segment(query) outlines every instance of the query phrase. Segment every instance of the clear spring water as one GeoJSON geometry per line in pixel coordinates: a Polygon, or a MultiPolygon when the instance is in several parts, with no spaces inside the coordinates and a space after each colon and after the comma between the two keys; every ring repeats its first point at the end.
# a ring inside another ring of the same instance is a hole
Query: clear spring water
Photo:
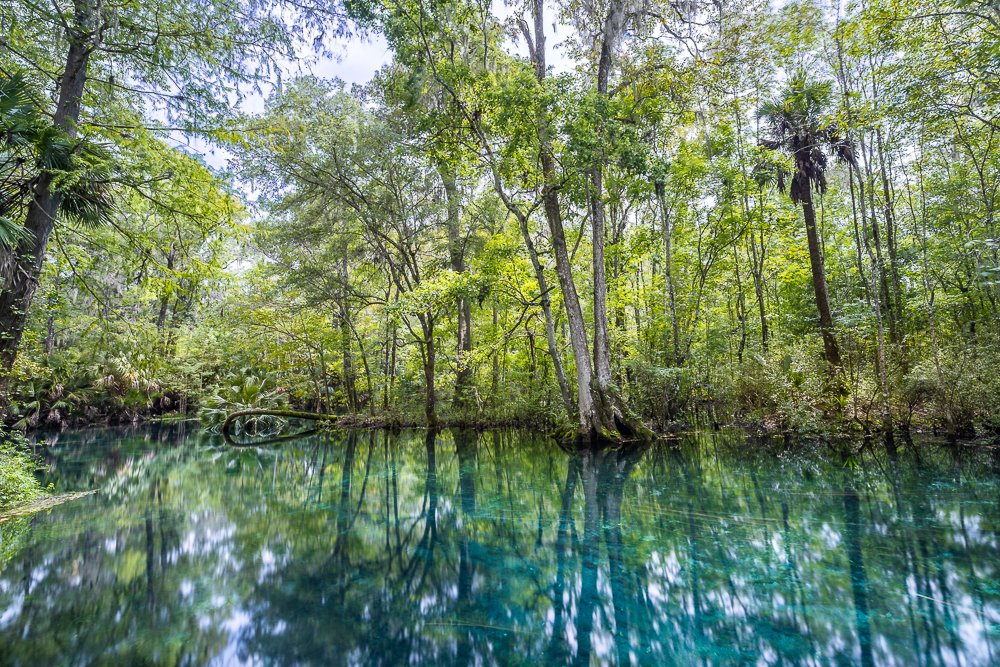
{"type": "Polygon", "coordinates": [[[903,450],[895,463],[878,448],[846,460],[820,447],[790,456],[735,434],[699,434],[644,449],[570,455],[542,437],[518,432],[363,433],[312,436],[260,448],[233,449],[190,426],[66,433],[49,439],[47,479],[61,492],[97,488],[97,494],[0,526],[0,661],[3,665],[398,664],[579,664],[1000,665],[1000,461],[986,452],[928,446],[903,450]]]}

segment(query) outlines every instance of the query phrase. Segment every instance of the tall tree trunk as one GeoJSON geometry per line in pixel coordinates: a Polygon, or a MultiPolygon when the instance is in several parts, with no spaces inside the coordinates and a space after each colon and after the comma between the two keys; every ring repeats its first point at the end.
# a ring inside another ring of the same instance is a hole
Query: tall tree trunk
{"type": "MultiPolygon", "coordinates": [[[[346,235],[342,244],[339,272],[339,284],[337,292],[338,323],[342,361],[342,372],[348,407],[352,414],[358,412],[359,406],[356,377],[352,348],[353,331],[350,321],[350,313],[348,302],[349,269],[348,262],[348,248],[346,235]]],[[[325,367],[322,373],[325,379],[325,367]]]]}
{"type": "MultiPolygon", "coordinates": [[[[593,157],[590,172],[590,202],[592,226],[592,267],[594,327],[594,340],[595,406],[599,411],[597,422],[601,428],[614,432],[620,430],[631,431],[633,419],[627,414],[622,397],[613,385],[608,327],[605,240],[606,207],[604,202],[603,173],[606,156],[600,147],[593,157]]],[[[608,86],[615,51],[624,28],[625,13],[622,0],[612,0],[602,27],[601,47],[597,71],[597,116],[595,145],[603,147],[604,129],[604,118],[609,97],[608,86]]]]}
{"type": "MultiPolygon", "coordinates": [[[[877,261],[879,266],[884,266],[880,226],[878,222],[878,212],[874,192],[874,176],[872,164],[872,160],[865,149],[864,143],[861,143],[862,155],[867,176],[868,200],[870,207],[869,219],[871,227],[872,241],[877,261]]],[[[898,344],[900,340],[897,323],[893,313],[892,301],[888,277],[883,270],[878,277],[881,294],[881,302],[886,305],[887,322],[890,338],[894,344],[898,344]]],[[[862,198],[862,207],[864,204],[864,194],[865,180],[861,175],[861,167],[855,159],[855,169],[859,175],[859,194],[862,198]]]]}
{"type": "Polygon", "coordinates": [[[893,425],[890,405],[885,338],[885,326],[882,313],[882,302],[880,298],[879,277],[884,271],[879,255],[873,252],[869,238],[863,198],[863,179],[856,161],[852,161],[849,176],[852,213],[854,218],[856,243],[858,244],[858,269],[862,282],[866,281],[861,255],[862,242],[873,267],[872,283],[865,289],[876,315],[877,341],[876,370],[880,388],[883,428],[887,444],[892,444],[893,434],[893,425]],[[858,217],[859,209],[855,193],[854,178],[856,174],[859,182],[859,192],[862,199],[860,208],[861,234],[858,233],[858,217]]]}
{"type": "Polygon", "coordinates": [[[436,430],[439,423],[436,409],[435,369],[436,361],[436,346],[433,315],[424,314],[419,316],[423,337],[422,347],[425,382],[425,420],[430,430],[436,430]]]}
{"type": "MultiPolygon", "coordinates": [[[[583,314],[572,273],[572,267],[565,238],[558,192],[559,185],[549,131],[546,109],[540,104],[537,110],[537,128],[543,181],[542,192],[543,209],[549,228],[558,277],[563,296],[576,370],[578,424],[581,436],[590,437],[596,426],[595,404],[591,385],[592,369],[583,314]]],[[[545,52],[544,11],[542,0],[537,0],[533,3],[535,36],[534,43],[534,61],[537,83],[542,86],[546,75],[545,52]]]]}
{"type": "MultiPolygon", "coordinates": [[[[494,348],[491,361],[491,389],[490,393],[492,405],[495,410],[498,404],[499,392],[500,372],[499,351],[494,348]]],[[[492,300],[492,327],[493,335],[496,336],[499,331],[499,315],[496,299],[492,300]]]]}
{"type": "MultiPolygon", "coordinates": [[[[878,347],[877,351],[876,364],[880,390],[883,427],[887,444],[893,447],[893,423],[890,405],[885,338],[885,325],[882,313],[882,301],[879,296],[879,284],[885,284],[881,253],[878,249],[878,234],[877,223],[873,220],[876,212],[872,211],[873,223],[872,227],[876,244],[876,251],[873,255],[868,236],[865,211],[864,178],[853,150],[849,163],[849,182],[856,241],[858,245],[857,258],[859,274],[865,283],[864,270],[861,252],[862,237],[870,260],[874,266],[870,288],[866,290],[869,294],[876,314],[877,336],[878,347]],[[859,211],[862,234],[858,234],[858,217],[859,211]],[[855,175],[859,184],[856,197],[854,181],[855,175]]],[[[837,48],[839,75],[844,103],[850,125],[854,122],[848,80],[843,55],[842,45],[838,37],[837,48]]]]}
{"type": "Polygon", "coordinates": [[[763,193],[758,186],[757,207],[752,207],[750,202],[749,181],[747,174],[743,139],[744,135],[742,112],[737,108],[735,115],[737,130],[736,134],[738,154],[741,165],[742,193],[741,199],[744,215],[750,230],[748,242],[748,257],[750,261],[750,271],[753,282],[759,314],[762,351],[766,356],[769,346],[769,332],[767,323],[763,273],[764,269],[764,260],[766,253],[764,227],[765,214],[763,203],[763,193]],[[750,226],[756,214],[760,235],[760,246],[758,247],[756,234],[750,226]]]}
{"type": "MultiPolygon", "coordinates": [[[[457,302],[457,361],[454,404],[461,411],[468,407],[472,378],[472,366],[467,362],[472,349],[472,327],[471,304],[469,299],[459,295],[457,302]]],[[[447,226],[449,257],[452,269],[458,274],[465,273],[464,250],[460,227],[461,201],[454,171],[448,164],[441,164],[440,171],[447,201],[447,226]]]]}
{"type": "Polygon", "coordinates": [[[663,182],[659,181],[654,184],[660,211],[665,254],[664,263],[664,271],[666,287],[667,307],[670,320],[670,327],[672,339],[672,346],[673,362],[676,367],[682,363],[680,344],[679,322],[677,316],[675,290],[672,268],[672,233],[670,216],[666,201],[665,186],[663,182]]]}
{"type": "Polygon", "coordinates": [[[924,189],[924,182],[922,165],[923,157],[923,147],[922,142],[919,146],[918,158],[916,162],[918,191],[920,198],[920,209],[919,216],[912,202],[912,194],[907,190],[910,210],[914,228],[914,236],[920,241],[921,268],[926,310],[939,396],[949,432],[955,433],[955,420],[951,407],[941,361],[941,350],[937,327],[937,314],[935,306],[935,290],[931,275],[927,244],[927,204],[924,189]]]}
{"type": "MultiPolygon", "coordinates": [[[[606,268],[605,251],[605,207],[603,199],[603,157],[597,157],[597,163],[591,169],[592,264],[593,288],[594,345],[593,349],[597,386],[602,391],[607,391],[612,381],[610,358],[610,345],[608,329],[606,268]]],[[[599,134],[597,144],[601,143],[599,134]]]]}
{"type": "Polygon", "coordinates": [[[576,417],[576,410],[572,393],[558,347],[548,283],[527,223],[527,218],[517,210],[516,215],[536,278],[540,292],[540,299],[544,320],[548,351],[553,363],[561,397],[568,416],[571,421],[576,417]]]}
{"type": "MultiPolygon", "coordinates": [[[[24,224],[27,235],[13,250],[0,250],[0,356],[0,403],[5,403],[10,372],[14,364],[34,295],[36,291],[50,236],[53,229],[61,202],[61,194],[53,189],[53,175],[44,171],[36,180],[24,224]]],[[[99,19],[93,0],[76,0],[72,25],[66,32],[69,43],[65,69],[60,80],[57,104],[52,123],[71,137],[75,137],[87,75],[90,55],[98,40],[97,23],[99,19]]]]}
{"type": "MultiPolygon", "coordinates": [[[[888,156],[884,144],[881,128],[876,126],[876,143],[879,156],[880,174],[884,200],[884,213],[886,225],[886,245],[889,257],[889,276],[892,288],[892,298],[893,318],[897,325],[897,331],[903,328],[903,300],[901,282],[899,278],[896,234],[896,222],[894,202],[888,174],[888,156]]],[[[903,331],[898,331],[897,335],[902,338],[903,331]]],[[[898,345],[902,340],[895,341],[898,345]]]]}
{"type": "Polygon", "coordinates": [[[735,305],[736,315],[740,337],[737,349],[737,359],[740,366],[743,362],[743,355],[746,347],[747,329],[747,309],[739,260],[738,246],[734,243],[732,247],[734,263],[734,273],[736,281],[736,300],[735,305]]]}
{"type": "Polygon", "coordinates": [[[759,313],[762,350],[766,356],[769,351],[769,329],[767,320],[764,279],[764,262],[765,252],[763,234],[761,231],[761,243],[758,249],[755,233],[751,232],[750,236],[751,260],[751,270],[759,313]]]}
{"type": "MultiPolygon", "coordinates": [[[[167,317],[169,312],[170,296],[170,291],[165,289],[160,298],[159,306],[155,323],[157,331],[158,342],[157,346],[161,352],[166,353],[168,345],[168,336],[166,331],[167,317]]],[[[166,258],[166,267],[168,275],[172,273],[175,267],[176,255],[176,246],[173,243],[166,258]]]]}
{"type": "MultiPolygon", "coordinates": [[[[587,438],[609,439],[616,440],[648,431],[628,410],[622,397],[612,381],[608,327],[605,246],[605,224],[606,216],[603,187],[604,154],[600,150],[594,155],[590,170],[590,202],[592,229],[592,269],[594,325],[593,366],[590,370],[590,398],[592,405],[589,414],[584,413],[583,398],[578,403],[583,433],[587,438]]],[[[597,71],[598,115],[596,144],[601,145],[603,134],[603,118],[608,97],[608,85],[614,52],[624,28],[624,4],[619,0],[612,1],[602,27],[601,48],[597,71]]],[[[547,191],[554,182],[551,147],[547,137],[542,142],[542,162],[547,191]]],[[[546,201],[546,209],[555,248],[557,235],[562,236],[561,219],[550,217],[550,207],[546,201]]],[[[582,363],[579,353],[586,353],[585,339],[579,347],[574,342],[574,351],[580,380],[582,363]]],[[[541,2],[536,0],[536,34],[541,32],[541,2]]],[[[536,60],[536,74],[540,83],[544,80],[544,67],[540,71],[536,60]]],[[[579,310],[579,303],[574,288],[572,296],[575,309],[579,310]]],[[[567,277],[572,281],[567,254],[565,261],[567,277]]],[[[556,250],[557,270],[562,278],[559,268],[560,254],[556,250]]],[[[575,335],[574,322],[570,318],[571,334],[575,335]]],[[[558,200],[554,199],[554,209],[558,210],[558,200]]],[[[567,301],[568,315],[572,305],[567,301]]],[[[580,325],[580,334],[586,334],[580,325]]],[[[540,133],[544,129],[540,122],[540,133]]]]}
{"type": "MultiPolygon", "coordinates": [[[[801,205],[805,221],[813,287],[819,315],[821,333],[823,341],[825,357],[831,373],[838,378],[837,385],[841,385],[840,378],[842,367],[839,348],[835,337],[831,309],[829,303],[823,256],[821,250],[811,189],[807,184],[801,196],[801,205]]],[[[842,387],[838,386],[838,391],[842,391],[842,387]]]]}
{"type": "Polygon", "coordinates": [[[353,413],[357,413],[360,406],[357,391],[356,373],[354,365],[351,340],[352,332],[347,320],[349,313],[345,303],[340,303],[339,308],[339,317],[340,349],[342,360],[342,372],[349,410],[353,413]]]}

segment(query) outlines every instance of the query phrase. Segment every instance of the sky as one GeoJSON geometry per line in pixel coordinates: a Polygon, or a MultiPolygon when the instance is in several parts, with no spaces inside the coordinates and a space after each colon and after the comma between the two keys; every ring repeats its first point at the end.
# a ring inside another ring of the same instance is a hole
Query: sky
{"type": "MultiPolygon", "coordinates": [[[[379,69],[391,61],[392,55],[386,42],[380,35],[369,37],[353,37],[341,39],[339,44],[331,45],[332,57],[323,57],[316,60],[312,53],[304,53],[299,61],[288,64],[283,75],[287,80],[297,73],[316,75],[325,78],[342,80],[348,87],[367,84],[379,69]]],[[[547,63],[554,72],[559,73],[572,69],[574,63],[566,54],[561,42],[569,35],[569,28],[556,20],[549,23],[547,39],[547,63]]],[[[195,137],[174,136],[174,140],[183,150],[199,155],[213,168],[226,169],[233,154],[195,137]]],[[[264,110],[265,95],[253,94],[245,97],[237,110],[241,113],[258,113],[264,110]]],[[[502,18],[509,16],[512,9],[502,0],[493,0],[493,9],[495,16],[502,18]]],[[[509,51],[527,54],[524,45],[510,40],[507,46],[509,51]]],[[[555,7],[547,4],[546,11],[550,20],[558,15],[555,7]]]]}
{"type": "MultiPolygon", "coordinates": [[[[362,85],[368,83],[379,69],[390,62],[391,54],[385,41],[379,35],[372,38],[353,37],[343,40],[341,45],[332,47],[335,56],[320,58],[317,62],[311,63],[312,57],[303,57],[299,63],[290,63],[283,75],[286,79],[297,74],[311,74],[329,79],[338,78],[346,83],[348,88],[355,84],[362,85]]],[[[196,137],[173,136],[174,141],[184,150],[201,156],[212,168],[225,169],[233,156],[229,151],[212,145],[196,137]]],[[[235,111],[248,114],[259,113],[264,110],[265,94],[251,94],[243,98],[235,111]]]]}

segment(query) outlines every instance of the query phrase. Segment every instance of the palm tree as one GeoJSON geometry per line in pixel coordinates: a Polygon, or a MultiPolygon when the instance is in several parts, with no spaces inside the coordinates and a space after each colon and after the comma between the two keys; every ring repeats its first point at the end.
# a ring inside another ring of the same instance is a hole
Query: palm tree
{"type": "Polygon", "coordinates": [[[22,75],[16,74],[10,77],[0,78],[0,245],[9,248],[15,247],[18,242],[25,239],[26,234],[20,221],[14,219],[17,210],[29,195],[31,187],[29,172],[32,147],[35,143],[42,120],[40,114],[28,95],[28,88],[22,75]]]}
{"type": "MultiPolygon", "coordinates": [[[[851,145],[838,137],[834,127],[824,121],[824,112],[831,95],[830,83],[823,82],[811,82],[804,73],[798,73],[790,79],[787,86],[775,100],[763,104],[757,113],[769,128],[771,137],[763,142],[764,147],[789,153],[795,162],[789,192],[792,202],[801,205],[805,222],[813,285],[818,311],[826,361],[834,375],[839,376],[841,368],[840,352],[835,335],[828,295],[824,264],[813,201],[813,191],[823,193],[826,189],[827,149],[839,158],[848,159],[851,145]]],[[[783,178],[779,178],[779,186],[783,186],[783,178]]]]}
{"type": "Polygon", "coordinates": [[[113,210],[114,164],[109,148],[85,138],[76,138],[45,116],[32,93],[30,84],[22,74],[0,75],[0,405],[6,388],[6,380],[15,359],[45,255],[49,234],[56,220],[47,220],[42,233],[34,233],[26,224],[29,209],[37,202],[39,188],[43,186],[58,196],[57,215],[86,226],[96,226],[108,222],[113,210]]]}

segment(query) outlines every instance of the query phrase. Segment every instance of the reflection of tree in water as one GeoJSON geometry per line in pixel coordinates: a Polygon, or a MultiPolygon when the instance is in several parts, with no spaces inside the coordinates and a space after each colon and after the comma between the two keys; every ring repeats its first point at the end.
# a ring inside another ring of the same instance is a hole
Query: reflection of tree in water
{"type": "Polygon", "coordinates": [[[179,448],[157,456],[142,455],[134,449],[136,443],[127,439],[113,451],[101,451],[88,480],[101,476],[104,490],[98,497],[65,506],[63,523],[50,523],[45,515],[35,515],[17,565],[4,569],[0,578],[0,608],[15,612],[0,633],[0,654],[3,664],[144,664],[157,655],[156,663],[206,662],[226,644],[225,632],[220,626],[224,616],[205,609],[199,616],[205,627],[197,627],[190,608],[221,590],[187,590],[188,582],[201,580],[205,566],[197,557],[198,550],[209,549],[214,540],[206,526],[195,532],[185,531],[183,516],[170,509],[186,492],[171,485],[171,474],[183,468],[186,451],[179,448]],[[101,504],[101,519],[79,530],[76,521],[85,516],[90,502],[101,504]],[[136,628],[148,629],[137,637],[136,628]],[[88,622],[86,630],[79,629],[82,622],[88,622]],[[43,546],[38,544],[40,536],[46,538],[43,546]],[[30,643],[20,640],[30,635],[30,643]]]}
{"type": "Polygon", "coordinates": [[[113,443],[62,439],[51,459],[54,477],[78,487],[101,486],[100,496],[38,518],[0,574],[0,656],[12,663],[119,661],[201,663],[212,657],[278,664],[742,664],[992,664],[1000,612],[995,553],[998,523],[995,478],[943,454],[925,453],[920,462],[866,453],[854,468],[825,457],[779,457],[717,434],[644,449],[561,452],[550,443],[517,433],[357,433],[320,436],[269,448],[231,450],[209,439],[192,447],[175,446],[170,434],[126,433],[113,443]]]}

